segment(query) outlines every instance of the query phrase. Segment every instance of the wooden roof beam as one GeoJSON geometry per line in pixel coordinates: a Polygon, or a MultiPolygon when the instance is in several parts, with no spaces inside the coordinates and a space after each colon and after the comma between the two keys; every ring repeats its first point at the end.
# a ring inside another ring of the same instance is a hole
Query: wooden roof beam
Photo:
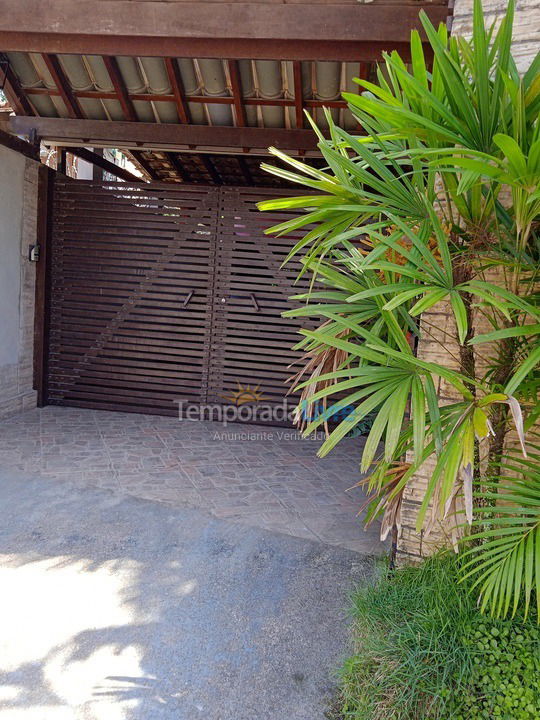
{"type": "MultiPolygon", "coordinates": [[[[295,103],[294,99],[278,98],[247,97],[242,99],[245,106],[261,106],[294,107],[295,103]]],[[[202,104],[223,104],[234,105],[234,99],[229,96],[190,95],[185,97],[186,102],[202,104]]],[[[167,94],[137,93],[128,93],[129,99],[150,102],[175,102],[175,95],[167,94]]],[[[118,96],[115,92],[87,91],[81,90],[73,93],[77,98],[117,100],[118,96]]],[[[316,107],[347,108],[347,102],[340,100],[326,100],[304,99],[304,107],[316,107]]],[[[25,95],[60,96],[59,91],[53,88],[25,88],[25,95]]]]}
{"type": "MultiPolygon", "coordinates": [[[[351,41],[313,40],[249,39],[165,37],[149,37],[74,35],[44,35],[37,33],[16,32],[4,33],[0,29],[0,46],[4,51],[39,52],[45,51],[59,53],[101,55],[202,58],[226,58],[245,59],[319,61],[373,62],[381,60],[383,51],[397,50],[405,61],[410,60],[410,46],[408,41],[394,41],[390,39],[383,41],[367,40],[351,41]]],[[[425,42],[424,51],[428,60],[432,58],[430,47],[425,42]]]]}
{"type": "Polygon", "coordinates": [[[143,152],[135,150],[130,150],[129,153],[147,176],[152,180],[157,181],[160,179],[144,155],[143,152]]]}
{"type": "Polygon", "coordinates": [[[1,129],[0,130],[0,145],[4,146],[36,161],[40,161],[39,149],[36,145],[21,139],[15,135],[8,133],[1,129]]]}
{"type": "MultiPolygon", "coordinates": [[[[149,38],[176,38],[176,51],[164,47],[160,55],[186,57],[183,40],[218,38],[236,41],[244,39],[258,42],[271,39],[320,42],[329,41],[339,46],[342,41],[355,43],[379,41],[384,43],[409,42],[411,28],[422,28],[417,15],[422,7],[434,23],[445,22],[448,15],[447,2],[420,2],[399,5],[330,2],[320,3],[280,3],[278,12],[276,3],[186,1],[180,6],[176,3],[139,0],[100,0],[98,11],[95,4],[71,0],[28,0],[16,3],[11,0],[0,0],[0,45],[6,50],[36,51],[29,44],[9,47],[9,34],[18,33],[21,39],[21,28],[39,38],[49,48],[39,52],[96,53],[79,44],[75,50],[70,46],[58,44],[67,37],[108,38],[128,37],[142,39],[146,51],[125,53],[131,55],[152,55],[153,51],[145,41],[149,38]],[[55,39],[57,50],[49,49],[55,39]]],[[[278,53],[267,58],[291,59],[278,53]]],[[[213,57],[239,57],[234,52],[213,57]]],[[[124,54],[124,50],[117,47],[111,54],[124,54]]]]}
{"type": "Polygon", "coordinates": [[[174,169],[180,176],[183,182],[187,183],[191,182],[191,177],[189,173],[185,168],[182,163],[179,159],[176,153],[172,152],[165,152],[167,158],[174,169]]]}
{"type": "Polygon", "coordinates": [[[59,60],[55,54],[43,54],[42,56],[49,71],[60,93],[61,98],[66,106],[69,116],[74,119],[80,119],[84,118],[84,114],[78,101],[72,91],[70,83],[62,68],[59,60]]]}
{"type": "Polygon", "coordinates": [[[294,94],[295,106],[296,128],[304,128],[304,114],[302,74],[302,67],[300,61],[293,61],[293,72],[294,94]]]}
{"type": "Polygon", "coordinates": [[[185,91],[181,75],[176,59],[169,57],[164,59],[170,85],[174,95],[178,114],[181,123],[188,124],[191,122],[189,109],[187,105],[185,91]]]}
{"type": "Polygon", "coordinates": [[[134,122],[138,120],[133,103],[129,95],[125,84],[116,58],[104,56],[103,59],[122,109],[126,120],[134,122]]]}
{"type": "MultiPolygon", "coordinates": [[[[119,67],[116,57],[104,56],[103,60],[108,73],[114,88],[116,96],[122,108],[125,119],[130,123],[138,124],[138,118],[132,101],[130,97],[119,67]]],[[[159,180],[158,176],[142,152],[135,150],[131,150],[130,154],[145,174],[152,180],[159,180]]]]}
{"type": "Polygon", "coordinates": [[[214,184],[219,185],[223,185],[223,180],[212,161],[208,156],[204,154],[200,154],[199,157],[204,165],[206,170],[210,176],[214,184]]]}
{"type": "Polygon", "coordinates": [[[154,123],[52,118],[12,116],[8,120],[9,130],[14,134],[30,136],[33,130],[37,136],[56,145],[90,145],[96,147],[110,146],[138,150],[155,148],[178,149],[179,151],[188,146],[211,148],[236,148],[265,149],[273,145],[285,151],[306,151],[317,150],[317,136],[310,130],[246,127],[242,128],[218,126],[186,125],[167,123],[154,123]]]}
{"type": "MultiPolygon", "coordinates": [[[[359,78],[363,80],[368,80],[371,68],[370,64],[362,61],[359,65],[359,78]]],[[[358,85],[358,92],[362,92],[364,90],[358,85]]]]}
{"type": "Polygon", "coordinates": [[[95,166],[96,166],[121,179],[130,182],[140,182],[141,178],[135,175],[125,168],[123,168],[108,160],[96,153],[84,148],[70,146],[63,148],[68,152],[95,166]]]}
{"type": "Polygon", "coordinates": [[[64,175],[68,174],[67,173],[67,153],[65,147],[58,147],[56,150],[56,171],[64,175]]]}
{"type": "Polygon", "coordinates": [[[236,60],[227,60],[231,83],[231,87],[234,107],[235,111],[235,119],[237,127],[245,127],[247,122],[245,106],[243,102],[243,97],[241,85],[241,80],[238,61],[236,60]]]}
{"type": "Polygon", "coordinates": [[[248,164],[245,159],[241,156],[237,156],[237,160],[240,167],[241,171],[248,186],[254,186],[255,184],[248,164]]]}
{"type": "Polygon", "coordinates": [[[0,54],[0,59],[2,62],[2,66],[0,66],[0,85],[3,85],[4,92],[11,108],[19,115],[35,115],[34,110],[10,65],[6,56],[0,54]]]}

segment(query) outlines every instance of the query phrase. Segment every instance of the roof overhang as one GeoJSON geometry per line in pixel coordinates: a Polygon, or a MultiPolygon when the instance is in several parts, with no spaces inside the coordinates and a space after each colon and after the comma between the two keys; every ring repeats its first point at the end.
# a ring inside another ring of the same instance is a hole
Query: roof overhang
{"type": "Polygon", "coordinates": [[[269,147],[273,146],[285,151],[299,151],[303,153],[317,149],[317,136],[311,130],[273,128],[206,126],[178,124],[88,120],[23,116],[10,116],[6,127],[13,134],[39,138],[46,143],[58,146],[89,145],[96,147],[121,147],[127,149],[142,150],[146,149],[188,151],[196,147],[197,151],[228,152],[249,146],[252,154],[267,154],[269,147]]]}
{"type": "MultiPolygon", "coordinates": [[[[319,156],[316,134],[307,129],[306,110],[324,132],[328,124],[323,108],[349,133],[362,130],[341,94],[360,91],[353,78],[372,79],[383,52],[397,50],[405,61],[410,60],[410,30],[421,30],[420,10],[436,25],[447,21],[449,0],[257,0],[253,2],[213,0],[46,0],[0,0],[0,59],[5,60],[0,76],[8,100],[16,115],[3,125],[9,132],[29,138],[34,148],[39,141],[89,154],[89,148],[119,148],[127,150],[150,178],[159,170],[184,182],[205,166],[210,175],[217,174],[211,155],[216,156],[222,174],[229,171],[227,164],[238,168],[247,182],[258,169],[256,156],[268,154],[270,145],[297,156],[319,156]]],[[[430,48],[425,42],[426,60],[430,62],[430,48]]]]}
{"type": "Polygon", "coordinates": [[[23,51],[27,52],[164,56],[305,59],[360,60],[361,44],[366,44],[372,60],[374,51],[408,44],[411,28],[422,28],[417,14],[422,7],[433,23],[445,22],[448,14],[447,3],[421,3],[397,5],[350,3],[306,3],[278,4],[271,2],[162,2],[143,0],[101,0],[98,4],[84,0],[29,0],[19,3],[8,0],[0,0],[0,48],[4,51],[23,51]]]}

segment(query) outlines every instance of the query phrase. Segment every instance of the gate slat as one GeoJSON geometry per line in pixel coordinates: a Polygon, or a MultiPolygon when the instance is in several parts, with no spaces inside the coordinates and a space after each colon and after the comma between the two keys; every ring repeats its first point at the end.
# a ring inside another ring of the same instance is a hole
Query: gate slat
{"type": "Polygon", "coordinates": [[[275,189],[222,188],[199,186],[78,181],[55,177],[52,202],[47,402],[78,407],[176,415],[178,401],[223,403],[239,386],[258,386],[269,404],[280,405],[287,391],[285,381],[292,373],[288,366],[301,356],[290,347],[297,341],[298,321],[280,316],[290,305],[288,297],[307,289],[306,279],[295,285],[299,266],[280,267],[292,244],[301,236],[301,230],[279,238],[264,236],[264,229],[291,216],[285,211],[262,215],[256,208],[256,202],[264,198],[299,194],[275,189]]]}

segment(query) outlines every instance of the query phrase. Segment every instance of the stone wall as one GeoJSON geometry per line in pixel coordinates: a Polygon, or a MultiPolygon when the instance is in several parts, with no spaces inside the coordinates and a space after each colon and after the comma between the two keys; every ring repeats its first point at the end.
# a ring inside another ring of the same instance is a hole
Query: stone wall
{"type": "MultiPolygon", "coordinates": [[[[416,517],[434,466],[434,459],[429,459],[405,489],[402,505],[402,525],[398,538],[398,562],[416,561],[430,554],[439,547],[448,545],[451,539],[449,527],[440,523],[435,524],[428,536],[416,532],[416,517]]],[[[458,347],[455,323],[449,305],[445,303],[439,303],[423,315],[418,352],[420,358],[427,361],[442,362],[451,369],[459,369],[457,359],[458,347]]],[[[526,69],[540,48],[540,0],[517,0],[513,40],[513,53],[521,73],[526,69]]],[[[467,36],[472,35],[473,0],[455,0],[452,33],[467,36]]],[[[507,0],[482,0],[487,23],[495,22],[502,17],[508,5],[507,0]]],[[[441,404],[447,404],[461,399],[446,381],[440,380],[438,390],[441,404]]],[[[482,327],[478,318],[475,323],[477,332],[488,332],[491,327],[482,327]]],[[[476,356],[476,363],[481,366],[482,360],[476,356]]],[[[514,433],[508,433],[512,438],[514,433]]]]}
{"type": "Polygon", "coordinates": [[[34,335],[35,263],[28,261],[28,246],[36,243],[37,229],[38,163],[0,145],[0,370],[0,419],[36,406],[36,393],[33,388],[33,339],[34,335]]]}
{"type": "MultiPolygon", "coordinates": [[[[512,51],[520,72],[524,72],[539,50],[540,44],[540,0],[517,0],[514,24],[513,43],[512,51]]],[[[472,32],[473,0],[455,0],[454,11],[454,17],[452,25],[452,33],[470,37],[472,32]]],[[[508,0],[482,0],[487,23],[492,23],[502,17],[508,5],[508,0]]]]}
{"type": "MultiPolygon", "coordinates": [[[[436,549],[451,544],[450,530],[445,524],[438,522],[431,526],[428,536],[416,531],[417,515],[423,500],[430,478],[435,467],[435,457],[433,456],[425,462],[405,489],[402,504],[402,525],[398,538],[398,554],[400,562],[415,561],[433,553],[436,549]]],[[[454,317],[449,304],[445,302],[440,302],[422,316],[417,354],[422,360],[444,365],[453,370],[459,370],[459,347],[454,317]]],[[[440,405],[450,404],[462,399],[453,386],[441,378],[434,378],[440,405]]],[[[407,461],[412,462],[412,457],[407,456],[407,461]]]]}

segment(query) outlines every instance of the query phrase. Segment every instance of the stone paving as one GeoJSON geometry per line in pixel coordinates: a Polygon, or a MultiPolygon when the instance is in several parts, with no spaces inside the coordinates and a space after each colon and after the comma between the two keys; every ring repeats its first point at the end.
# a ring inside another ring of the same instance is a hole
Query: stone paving
{"type": "Polygon", "coordinates": [[[388,548],[378,540],[378,526],[364,531],[358,511],[365,499],[363,492],[354,486],[360,477],[358,467],[362,438],[346,439],[327,459],[317,459],[316,452],[321,440],[302,440],[294,430],[250,425],[229,424],[226,428],[217,423],[193,422],[158,416],[75,409],[49,406],[40,410],[33,410],[0,423],[0,453],[2,469],[68,480],[80,486],[91,485],[177,507],[200,508],[219,518],[371,554],[381,554],[388,548]]]}

